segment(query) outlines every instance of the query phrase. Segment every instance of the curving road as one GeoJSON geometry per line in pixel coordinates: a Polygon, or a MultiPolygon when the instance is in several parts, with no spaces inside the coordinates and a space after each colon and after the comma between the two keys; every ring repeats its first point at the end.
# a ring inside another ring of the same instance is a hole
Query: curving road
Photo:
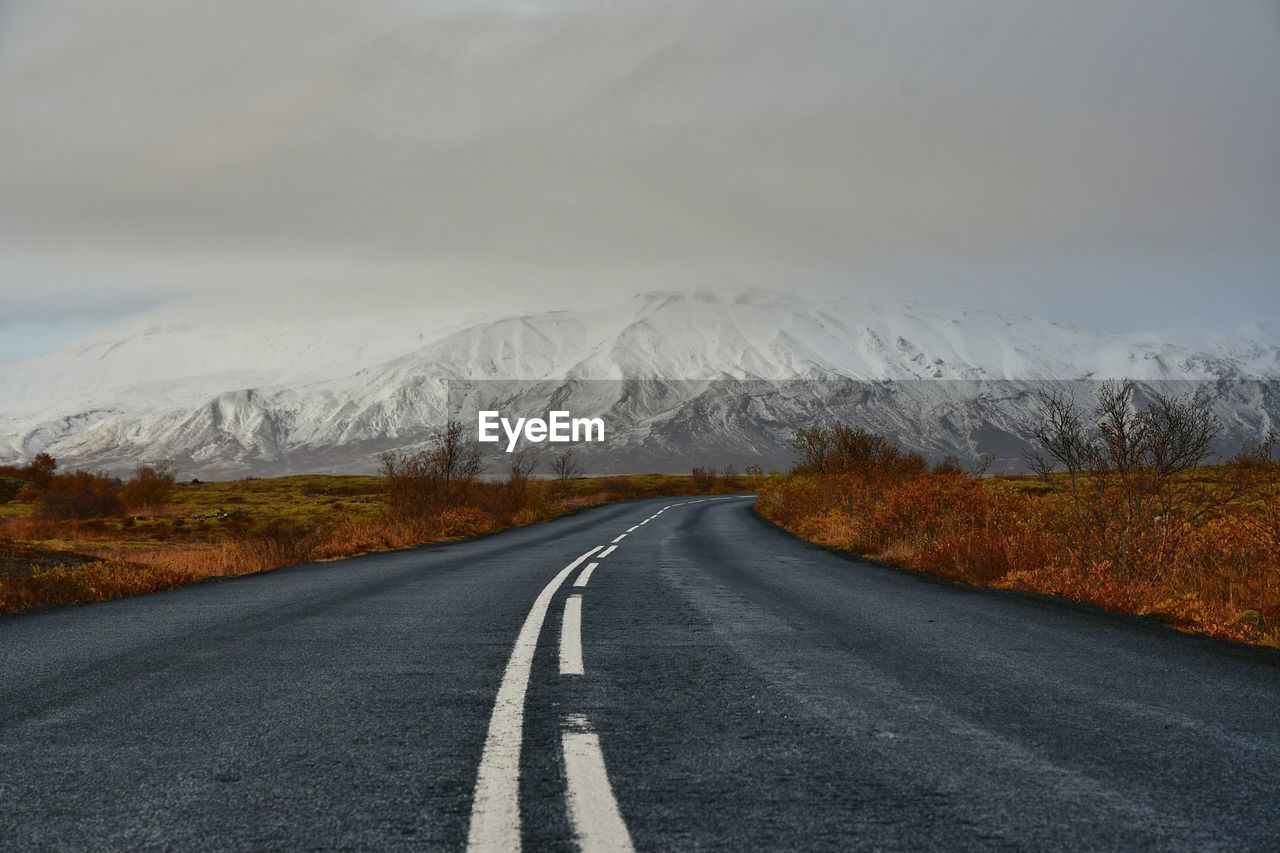
{"type": "Polygon", "coordinates": [[[622,503],[482,539],[203,584],[141,598],[0,619],[0,849],[74,849],[577,849],[1279,849],[1280,675],[1276,655],[1181,635],[1155,625],[1027,597],[972,590],[830,554],[771,529],[740,499],[622,503]]]}

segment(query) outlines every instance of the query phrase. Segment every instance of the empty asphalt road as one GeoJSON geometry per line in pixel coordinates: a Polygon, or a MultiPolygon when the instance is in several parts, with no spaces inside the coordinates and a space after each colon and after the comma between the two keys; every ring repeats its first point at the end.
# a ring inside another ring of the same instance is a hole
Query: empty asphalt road
{"type": "Polygon", "coordinates": [[[1280,849],[1280,673],[1276,656],[1047,601],[969,589],[846,559],[796,541],[758,519],[744,499],[678,499],[618,504],[487,538],[198,585],[141,598],[0,619],[0,849],[513,849],[970,849],[1280,849]]]}

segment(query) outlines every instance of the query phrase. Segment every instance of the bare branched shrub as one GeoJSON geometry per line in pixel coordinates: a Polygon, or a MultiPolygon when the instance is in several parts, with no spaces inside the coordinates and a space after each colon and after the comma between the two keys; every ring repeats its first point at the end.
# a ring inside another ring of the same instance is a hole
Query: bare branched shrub
{"type": "Polygon", "coordinates": [[[478,446],[466,440],[466,430],[461,422],[451,421],[432,438],[430,446],[423,450],[406,454],[386,453],[381,458],[383,475],[386,479],[387,506],[390,513],[401,517],[422,518],[434,515],[447,508],[463,505],[470,496],[481,469],[481,456],[478,446]]]}
{"type": "Polygon", "coordinates": [[[860,428],[839,424],[831,428],[818,426],[799,429],[791,445],[801,459],[793,470],[797,473],[853,475],[865,480],[880,483],[917,475],[926,469],[925,460],[918,454],[901,450],[884,437],[860,428]]]}
{"type": "Polygon", "coordinates": [[[691,477],[693,485],[695,491],[705,493],[713,491],[717,482],[717,475],[714,467],[709,466],[707,467],[694,467],[691,471],[691,477]]]}
{"type": "Polygon", "coordinates": [[[557,491],[563,494],[568,492],[571,481],[582,476],[582,467],[572,447],[566,447],[554,456],[551,463],[552,472],[556,485],[557,491]]]}
{"type": "Polygon", "coordinates": [[[953,454],[949,454],[929,467],[932,473],[943,474],[967,474],[974,477],[980,478],[985,476],[996,459],[996,453],[988,453],[971,460],[968,464],[953,454]]]}
{"type": "Polygon", "coordinates": [[[526,449],[510,455],[507,473],[507,482],[527,482],[532,476],[538,465],[538,456],[532,451],[526,449]]]}
{"type": "Polygon", "coordinates": [[[731,463],[725,465],[722,469],[720,476],[721,480],[721,487],[726,490],[734,491],[742,488],[742,478],[739,473],[737,466],[731,463]]]}
{"type": "Polygon", "coordinates": [[[532,451],[527,449],[509,455],[505,480],[499,486],[492,502],[492,508],[496,517],[506,523],[510,523],[525,507],[531,497],[530,481],[538,463],[538,456],[532,451]]]}
{"type": "Polygon", "coordinates": [[[1081,412],[1073,397],[1052,391],[1040,396],[1041,416],[1032,433],[1041,450],[1027,458],[1033,469],[1051,484],[1064,476],[1066,491],[1080,546],[1127,576],[1138,565],[1156,565],[1156,552],[1176,547],[1185,528],[1220,506],[1232,496],[1220,488],[1208,488],[1188,473],[1208,459],[1221,425],[1201,394],[1174,396],[1154,395],[1150,404],[1141,410],[1134,405],[1134,384],[1129,381],[1110,381],[1100,386],[1092,419],[1081,412]]]}
{"type": "Polygon", "coordinates": [[[135,471],[134,477],[121,489],[121,498],[127,508],[134,510],[145,510],[155,512],[163,509],[170,500],[176,479],[171,463],[166,462],[139,466],[135,471]]]}
{"type": "Polygon", "coordinates": [[[832,430],[819,426],[799,429],[792,441],[792,448],[800,458],[792,470],[796,473],[808,473],[821,475],[835,472],[828,469],[831,455],[832,430]]]}

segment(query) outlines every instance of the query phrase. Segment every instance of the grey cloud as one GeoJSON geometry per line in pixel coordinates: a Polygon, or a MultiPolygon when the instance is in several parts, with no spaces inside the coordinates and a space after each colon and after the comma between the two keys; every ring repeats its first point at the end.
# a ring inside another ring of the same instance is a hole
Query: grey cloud
{"type": "MultiPolygon", "coordinates": [[[[1186,305],[1169,322],[1256,316],[1259,285],[1280,275],[1280,100],[1280,13],[1266,0],[1214,4],[1185,0],[1033,4],[1011,0],[853,0],[516,3],[372,2],[10,2],[0,54],[0,246],[56,288],[159,295],[239,284],[304,289],[353,281],[434,293],[464,290],[476,299],[611,292],[687,279],[1002,303],[1085,322],[1116,305],[1133,314],[1156,293],[1186,305]]],[[[1274,316],[1280,296],[1260,306],[1274,316]]]]}

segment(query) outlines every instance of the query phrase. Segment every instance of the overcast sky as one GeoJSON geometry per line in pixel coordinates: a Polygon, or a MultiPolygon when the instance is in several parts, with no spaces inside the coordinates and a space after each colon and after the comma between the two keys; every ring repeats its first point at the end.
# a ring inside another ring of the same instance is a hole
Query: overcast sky
{"type": "Polygon", "coordinates": [[[660,287],[706,284],[933,300],[1019,310],[1106,330],[1230,327],[1280,316],[1280,3],[1275,0],[912,0],[488,0],[204,0],[0,1],[0,360],[52,346],[116,318],[192,293],[273,294],[343,308],[357,301],[567,307],[660,287]]]}

